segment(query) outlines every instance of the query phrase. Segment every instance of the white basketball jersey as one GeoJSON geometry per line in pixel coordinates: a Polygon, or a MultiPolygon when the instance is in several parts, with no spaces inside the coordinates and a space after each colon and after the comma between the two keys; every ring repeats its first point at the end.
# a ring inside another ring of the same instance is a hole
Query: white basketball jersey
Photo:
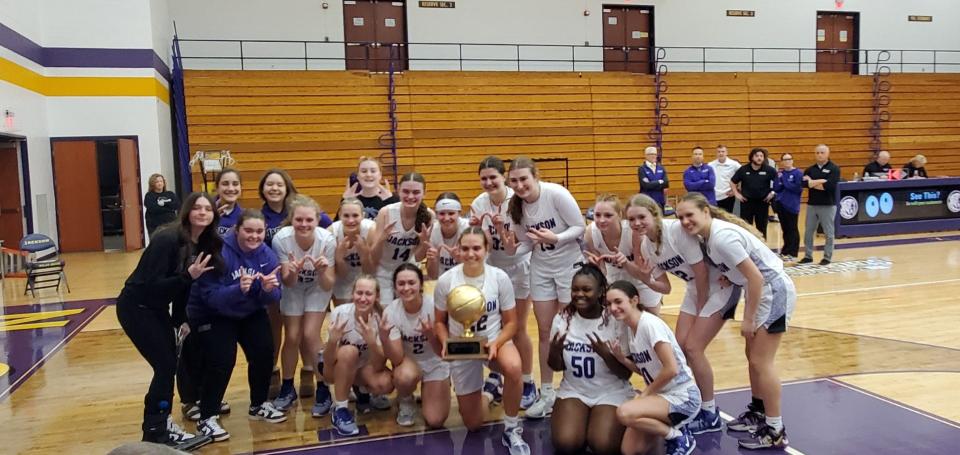
{"type": "Polygon", "coordinates": [[[784,274],[783,263],[781,259],[776,256],[762,240],[747,230],[735,224],[720,220],[714,219],[711,224],[710,235],[705,245],[706,252],[710,260],[732,283],[742,286],[747,285],[747,280],[736,266],[748,258],[752,259],[763,276],[768,283],[784,274]]]}
{"type": "Polygon", "coordinates": [[[636,332],[632,334],[629,344],[629,353],[627,357],[637,366],[646,384],[651,384],[661,371],[662,363],[655,351],[655,347],[658,343],[665,342],[669,344],[678,368],[678,373],[663,388],[659,393],[666,394],[675,391],[682,390],[695,385],[692,373],[680,348],[674,334],[664,321],[652,313],[643,312],[639,321],[636,332]]]}
{"type": "MultiPolygon", "coordinates": [[[[289,254],[293,253],[294,259],[299,260],[309,255],[312,259],[318,259],[322,256],[326,258],[330,267],[334,266],[336,242],[332,234],[325,229],[317,227],[314,231],[314,241],[310,249],[304,250],[296,243],[294,227],[287,226],[280,229],[274,236],[272,240],[272,245],[280,263],[289,263],[289,254]]],[[[303,266],[299,272],[295,288],[306,288],[318,285],[318,276],[313,264],[309,261],[305,261],[303,266]]]]}
{"type": "Polygon", "coordinates": [[[628,381],[618,377],[608,368],[606,362],[593,349],[588,334],[596,334],[604,342],[610,341],[620,343],[625,352],[628,345],[628,337],[624,326],[607,313],[596,319],[585,319],[575,312],[569,317],[561,313],[554,317],[551,330],[551,340],[556,333],[567,333],[563,348],[564,370],[560,388],[584,396],[597,396],[599,391],[605,394],[619,390],[629,390],[631,387],[628,381]]]}
{"type": "Polygon", "coordinates": [[[383,311],[387,322],[393,326],[388,337],[392,340],[402,339],[405,356],[415,360],[422,370],[428,370],[427,365],[442,361],[430,345],[426,336],[421,333],[421,321],[426,321],[432,328],[434,321],[434,310],[433,297],[429,295],[424,295],[420,311],[414,314],[407,313],[400,298],[395,300],[383,311]]]}
{"type": "MultiPolygon", "coordinates": [[[[604,267],[606,276],[609,284],[619,280],[625,280],[631,282],[640,292],[649,288],[642,281],[631,276],[625,269],[610,262],[606,262],[604,267]]],[[[625,220],[621,220],[620,232],[621,233],[617,247],[619,251],[626,256],[628,261],[634,261],[634,256],[632,250],[632,238],[633,232],[629,226],[629,222],[625,220]]],[[[615,254],[604,241],[602,231],[592,222],[587,229],[591,229],[591,238],[593,245],[590,246],[602,255],[615,254]]]]}
{"type": "MultiPolygon", "coordinates": [[[[483,276],[474,278],[466,277],[463,272],[463,265],[460,264],[440,276],[435,286],[434,301],[436,308],[442,311],[447,311],[447,296],[451,290],[461,285],[468,284],[478,287],[482,291],[485,301],[485,311],[478,321],[474,323],[472,329],[476,336],[486,338],[491,341],[499,335],[501,327],[501,311],[509,310],[515,307],[515,301],[512,283],[504,271],[496,267],[485,264],[483,276]]],[[[454,336],[461,336],[464,332],[463,326],[452,318],[448,316],[449,335],[454,336]]]]}
{"type": "MultiPolygon", "coordinates": [[[[360,254],[355,245],[354,247],[347,251],[343,262],[346,264],[347,270],[339,272],[344,274],[342,278],[338,276],[334,286],[334,295],[338,298],[348,298],[352,291],[353,284],[356,279],[362,272],[362,267],[360,254]]],[[[359,236],[361,241],[366,241],[371,230],[375,227],[376,223],[372,220],[366,219],[362,219],[360,225],[360,232],[359,236]]],[[[335,238],[338,244],[344,240],[344,230],[342,221],[336,221],[328,228],[335,238]]]]}
{"type": "MultiPolygon", "coordinates": [[[[484,231],[490,234],[492,243],[488,256],[487,262],[502,269],[507,270],[530,260],[530,252],[512,256],[506,253],[502,240],[495,230],[491,217],[483,217],[481,226],[484,231]]],[[[493,204],[488,193],[484,192],[475,198],[471,205],[475,216],[480,217],[486,214],[499,214],[504,221],[504,230],[510,232],[512,222],[508,212],[509,202],[515,191],[506,186],[506,196],[503,202],[497,206],[493,204]]]]}
{"type": "MultiPolygon", "coordinates": [[[[356,309],[353,303],[345,303],[337,306],[331,314],[330,326],[336,325],[342,320],[347,320],[343,336],[340,341],[340,345],[352,345],[357,347],[360,352],[361,356],[366,355],[369,347],[360,333],[356,320],[356,309]]],[[[380,315],[373,311],[371,311],[368,324],[375,324],[374,327],[378,329],[380,324],[380,315]]]]}
{"type": "Polygon", "coordinates": [[[430,244],[439,250],[439,270],[438,275],[444,273],[454,267],[458,263],[452,254],[441,246],[445,245],[448,247],[457,247],[461,232],[469,227],[469,220],[462,218],[457,218],[457,233],[452,237],[444,239],[439,221],[434,221],[430,239],[430,244]]]}
{"type": "Polygon", "coordinates": [[[391,223],[395,222],[394,231],[386,240],[381,255],[378,268],[378,276],[392,276],[393,271],[401,264],[407,262],[416,263],[413,251],[419,244],[419,237],[414,226],[408,230],[403,230],[403,224],[401,218],[401,201],[383,207],[381,211],[387,211],[386,224],[380,227],[382,229],[391,223]]]}
{"type": "MultiPolygon", "coordinates": [[[[540,197],[533,203],[523,203],[521,226],[515,225],[511,228],[519,240],[530,242],[527,233],[529,229],[546,228],[556,234],[563,233],[573,226],[582,229],[586,226],[576,201],[567,189],[561,185],[540,181],[540,197]]],[[[532,244],[531,269],[541,274],[563,273],[574,268],[583,261],[580,243],[583,231],[578,238],[555,244],[532,244]]]]}

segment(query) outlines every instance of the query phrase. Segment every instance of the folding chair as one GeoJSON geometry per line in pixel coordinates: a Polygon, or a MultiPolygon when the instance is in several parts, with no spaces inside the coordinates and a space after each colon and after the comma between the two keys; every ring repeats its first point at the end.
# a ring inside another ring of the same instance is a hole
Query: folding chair
{"type": "Polygon", "coordinates": [[[24,294],[29,290],[34,298],[36,295],[36,289],[51,288],[58,289],[62,280],[69,294],[70,290],[64,271],[65,263],[60,257],[57,245],[50,237],[42,234],[30,234],[21,239],[19,246],[21,251],[29,253],[26,259],[25,270],[27,278],[24,294]]]}

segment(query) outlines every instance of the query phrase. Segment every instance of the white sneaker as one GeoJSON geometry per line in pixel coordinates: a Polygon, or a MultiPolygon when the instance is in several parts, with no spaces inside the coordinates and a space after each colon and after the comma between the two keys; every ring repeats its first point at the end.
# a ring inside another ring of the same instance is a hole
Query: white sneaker
{"type": "Polygon", "coordinates": [[[513,428],[505,428],[501,440],[503,445],[507,447],[510,455],[530,455],[531,451],[529,445],[522,439],[522,428],[518,426],[513,428]]]}
{"type": "Polygon", "coordinates": [[[167,429],[170,441],[175,444],[178,444],[194,438],[195,435],[187,432],[181,427],[173,421],[172,416],[168,415],[167,422],[167,429]]]}
{"type": "Polygon", "coordinates": [[[412,397],[406,397],[404,398],[398,399],[398,412],[396,420],[398,425],[406,427],[412,426],[414,425],[417,412],[416,405],[412,397]]]}
{"type": "Polygon", "coordinates": [[[541,389],[540,398],[531,406],[525,411],[525,417],[533,419],[542,419],[552,414],[554,404],[556,395],[556,391],[546,392],[541,389]]]}
{"type": "Polygon", "coordinates": [[[257,408],[250,408],[248,415],[251,420],[262,420],[271,423],[280,423],[287,420],[287,416],[282,412],[276,409],[273,404],[268,401],[263,403],[257,408]]]}
{"type": "Polygon", "coordinates": [[[199,421],[198,424],[198,433],[210,437],[213,441],[218,442],[226,440],[230,437],[229,433],[219,425],[219,416],[216,415],[199,421]]]}

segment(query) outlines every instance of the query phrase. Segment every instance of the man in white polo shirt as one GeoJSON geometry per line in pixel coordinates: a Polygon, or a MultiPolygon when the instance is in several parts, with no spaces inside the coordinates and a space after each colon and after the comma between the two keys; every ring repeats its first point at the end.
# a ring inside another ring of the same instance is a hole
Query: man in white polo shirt
{"type": "Polygon", "coordinates": [[[731,188],[731,179],[734,174],[742,165],[732,158],[728,158],[728,152],[726,147],[722,144],[717,146],[717,159],[707,164],[712,167],[716,176],[715,192],[718,207],[725,209],[728,213],[734,213],[734,208],[736,201],[731,188]]]}

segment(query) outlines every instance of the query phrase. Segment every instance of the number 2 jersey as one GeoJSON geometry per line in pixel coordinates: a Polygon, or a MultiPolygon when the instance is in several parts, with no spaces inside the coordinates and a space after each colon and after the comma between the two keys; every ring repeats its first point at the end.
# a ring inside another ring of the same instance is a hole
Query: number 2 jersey
{"type": "Polygon", "coordinates": [[[588,334],[597,334],[603,342],[617,342],[626,353],[628,338],[624,325],[604,310],[603,316],[595,319],[585,319],[576,312],[569,317],[561,312],[554,317],[552,324],[550,338],[559,333],[567,333],[563,348],[563,357],[565,368],[558,391],[559,395],[576,396],[593,399],[610,394],[630,395],[632,388],[628,380],[617,377],[609,368],[601,356],[594,352],[588,334]]]}
{"type": "MultiPolygon", "coordinates": [[[[434,301],[436,308],[442,311],[447,311],[447,297],[451,290],[461,285],[467,284],[475,286],[481,290],[485,301],[484,311],[478,321],[474,322],[473,329],[476,337],[481,337],[492,341],[499,335],[502,323],[501,312],[515,308],[514,291],[510,279],[503,270],[485,263],[482,277],[466,277],[463,271],[463,265],[460,264],[440,276],[435,286],[434,301]]],[[[449,336],[462,336],[465,327],[448,315],[449,336]]]]}
{"type": "Polygon", "coordinates": [[[432,327],[435,319],[433,297],[424,294],[420,310],[416,314],[407,313],[400,299],[395,299],[384,311],[384,317],[388,324],[393,326],[389,335],[390,340],[402,340],[404,355],[414,360],[423,371],[429,371],[443,362],[432,348],[427,338],[421,331],[421,320],[425,322],[432,327]]]}

